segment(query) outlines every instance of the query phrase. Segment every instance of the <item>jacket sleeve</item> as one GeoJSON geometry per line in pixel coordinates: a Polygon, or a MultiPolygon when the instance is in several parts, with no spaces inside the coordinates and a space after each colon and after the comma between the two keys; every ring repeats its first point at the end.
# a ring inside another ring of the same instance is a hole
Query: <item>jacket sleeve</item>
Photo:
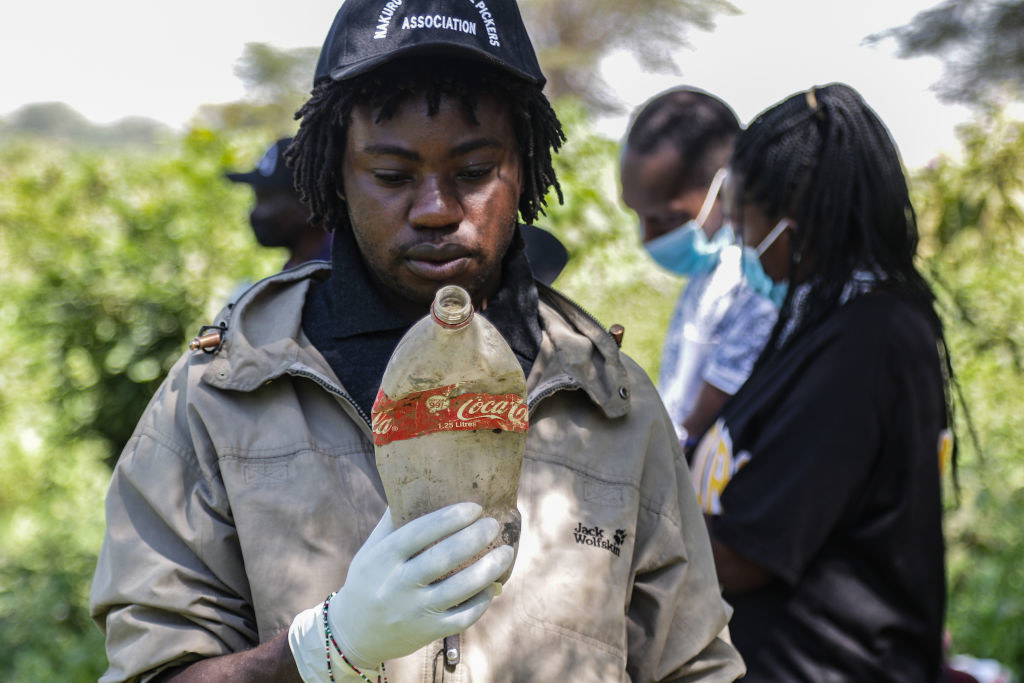
{"type": "Polygon", "coordinates": [[[91,590],[91,612],[105,635],[109,667],[101,682],[148,680],[164,668],[250,648],[257,643],[256,626],[236,532],[223,487],[213,465],[204,466],[196,452],[213,450],[205,443],[198,445],[196,435],[203,433],[193,412],[187,409],[187,360],[178,363],[152,400],[114,470],[106,502],[106,531],[91,590]]]}
{"type": "Polygon", "coordinates": [[[665,410],[649,382],[643,377],[634,382],[630,419],[647,419],[646,457],[641,484],[641,506],[634,557],[635,576],[627,620],[628,656],[627,669],[632,681],[734,681],[746,672],[742,660],[729,639],[727,625],[731,612],[721,595],[706,527],[698,506],[686,463],[665,410]]]}

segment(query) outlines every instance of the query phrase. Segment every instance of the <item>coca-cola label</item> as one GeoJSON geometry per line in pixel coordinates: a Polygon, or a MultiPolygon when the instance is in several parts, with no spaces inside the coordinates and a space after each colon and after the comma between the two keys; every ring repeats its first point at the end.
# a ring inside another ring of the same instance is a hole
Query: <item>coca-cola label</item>
{"type": "Polygon", "coordinates": [[[498,430],[524,432],[528,430],[528,407],[523,397],[516,394],[463,393],[456,395],[456,385],[448,385],[406,395],[396,400],[379,391],[372,410],[372,426],[375,444],[380,445],[442,431],[498,430]]]}

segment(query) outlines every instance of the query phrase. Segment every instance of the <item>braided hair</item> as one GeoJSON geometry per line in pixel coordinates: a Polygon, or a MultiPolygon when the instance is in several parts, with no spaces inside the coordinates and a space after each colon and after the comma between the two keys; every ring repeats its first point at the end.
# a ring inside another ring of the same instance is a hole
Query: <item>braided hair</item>
{"type": "Polygon", "coordinates": [[[296,189],[300,197],[310,208],[312,221],[330,230],[351,228],[345,202],[338,194],[341,185],[341,171],[351,114],[355,106],[366,105],[377,110],[377,122],[389,120],[407,98],[416,95],[425,97],[431,117],[438,112],[442,97],[452,97],[459,101],[468,120],[477,124],[476,109],[481,94],[491,94],[509,105],[523,171],[523,185],[518,208],[524,222],[531,223],[543,212],[548,190],[554,187],[560,203],[563,196],[552,165],[552,153],[557,151],[565,140],[561,124],[547,99],[538,87],[479,60],[419,56],[397,59],[365,74],[340,82],[324,78],[316,84],[309,99],[295,115],[302,123],[285,157],[294,171],[296,189]]]}
{"type": "Polygon", "coordinates": [[[789,253],[792,284],[808,284],[797,312],[791,285],[769,340],[756,364],[761,366],[840,305],[844,290],[856,271],[868,271],[875,279],[875,287],[901,295],[924,314],[934,330],[945,370],[948,425],[953,428],[953,403],[950,385],[957,385],[931,287],[914,265],[919,232],[900,158],[887,128],[857,92],[845,84],[835,83],[792,96],[762,113],[738,136],[729,169],[738,186],[730,212],[741,217],[743,205],[754,204],[771,220],[790,215],[796,222],[789,253]]]}
{"type": "MultiPolygon", "coordinates": [[[[943,327],[934,309],[934,293],[914,264],[918,240],[916,217],[896,147],[883,123],[857,92],[847,85],[837,83],[794,95],[759,115],[738,138],[729,169],[740,188],[735,201],[754,204],[771,219],[789,215],[797,222],[791,242],[790,271],[810,283],[808,298],[795,329],[808,329],[835,308],[855,271],[870,271],[880,287],[905,295],[928,316],[941,340],[943,327]]],[[[778,345],[780,335],[792,313],[792,296],[788,297],[765,353],[771,355],[778,345]]],[[[731,208],[735,215],[742,215],[742,206],[731,208]]]]}
{"type": "Polygon", "coordinates": [[[671,144],[685,164],[679,182],[680,189],[707,187],[715,174],[727,159],[740,128],[739,122],[734,112],[725,102],[706,92],[691,87],[680,87],[659,94],[642,106],[630,125],[626,140],[627,148],[645,156],[667,142],[671,144]]]}

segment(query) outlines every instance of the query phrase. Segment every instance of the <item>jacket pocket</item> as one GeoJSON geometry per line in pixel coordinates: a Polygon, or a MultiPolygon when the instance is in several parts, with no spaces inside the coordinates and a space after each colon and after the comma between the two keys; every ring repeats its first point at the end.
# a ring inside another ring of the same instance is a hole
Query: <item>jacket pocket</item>
{"type": "Polygon", "coordinates": [[[603,480],[565,465],[534,459],[528,455],[523,468],[518,504],[523,517],[523,533],[513,575],[518,616],[531,626],[586,642],[604,651],[625,659],[626,643],[626,614],[632,581],[632,552],[637,515],[638,491],[631,483],[603,480]]]}

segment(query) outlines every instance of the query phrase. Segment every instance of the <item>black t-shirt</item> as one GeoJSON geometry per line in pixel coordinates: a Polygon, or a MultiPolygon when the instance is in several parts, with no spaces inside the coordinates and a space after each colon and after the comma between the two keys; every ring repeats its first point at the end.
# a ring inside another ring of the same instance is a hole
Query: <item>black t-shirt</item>
{"type": "MultiPolygon", "coordinates": [[[[344,388],[368,420],[384,371],[397,344],[414,322],[393,310],[372,280],[350,232],[340,231],[335,234],[332,247],[332,270],[329,279],[312,283],[306,298],[302,318],[303,331],[328,362],[344,388]]],[[[524,242],[518,231],[503,261],[501,286],[481,314],[498,329],[509,344],[527,376],[539,351],[542,334],[539,319],[539,299],[532,272],[524,252],[524,242]]],[[[426,306],[422,314],[426,315],[430,312],[426,306]]]]}
{"type": "Polygon", "coordinates": [[[879,292],[857,296],[755,373],[727,406],[694,453],[691,471],[713,535],[725,545],[778,577],[764,588],[725,596],[735,608],[730,634],[748,666],[747,681],[937,681],[945,600],[944,549],[941,525],[940,445],[948,443],[943,382],[935,335],[925,315],[895,295],[879,292]]]}

